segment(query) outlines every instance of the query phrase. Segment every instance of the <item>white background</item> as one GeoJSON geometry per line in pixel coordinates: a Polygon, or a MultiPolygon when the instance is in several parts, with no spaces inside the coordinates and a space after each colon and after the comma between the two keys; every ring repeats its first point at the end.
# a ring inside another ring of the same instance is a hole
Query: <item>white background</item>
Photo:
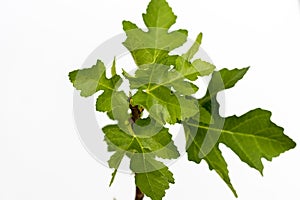
{"type": "MultiPolygon", "coordinates": [[[[72,0],[0,0],[0,65],[1,69],[0,138],[0,200],[38,200],[43,199],[102,200],[134,200],[134,178],[127,174],[118,174],[112,188],[108,187],[111,171],[94,160],[82,146],[75,130],[72,111],[73,89],[67,77],[69,71],[79,68],[87,56],[101,43],[122,31],[121,23],[123,19],[131,20],[142,26],[141,14],[148,4],[148,0],[88,0],[84,1],[72,0]]],[[[300,58],[300,2],[296,0],[212,0],[182,1],[168,0],[178,18],[175,28],[185,28],[190,31],[189,38],[194,38],[200,31],[204,33],[203,46],[219,69],[225,67],[231,68],[251,66],[250,70],[242,81],[235,88],[226,91],[226,115],[240,115],[258,106],[273,111],[272,120],[285,128],[285,133],[300,144],[299,112],[300,58]]],[[[231,178],[241,200],[265,199],[280,200],[284,199],[295,200],[300,198],[300,163],[299,158],[300,148],[296,148],[274,159],[271,163],[264,160],[265,168],[263,177],[256,171],[240,161],[231,151],[222,145],[224,155],[228,162],[231,178]]],[[[204,162],[198,166],[182,158],[171,167],[177,182],[167,192],[165,199],[171,200],[192,199],[222,199],[231,200],[235,199],[231,192],[214,171],[210,171],[204,162]]]]}

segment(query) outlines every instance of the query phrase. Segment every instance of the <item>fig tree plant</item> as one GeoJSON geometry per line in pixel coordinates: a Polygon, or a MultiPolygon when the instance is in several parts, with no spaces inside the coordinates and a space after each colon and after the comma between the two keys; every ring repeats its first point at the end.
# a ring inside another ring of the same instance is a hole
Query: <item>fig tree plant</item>
{"type": "Polygon", "coordinates": [[[180,154],[166,125],[180,124],[183,128],[186,140],[186,151],[188,160],[198,164],[202,161],[206,162],[211,170],[215,171],[228,186],[237,198],[237,193],[231,183],[226,163],[218,144],[223,144],[230,148],[243,162],[262,173],[263,169],[262,157],[270,161],[284,152],[295,147],[296,143],[283,133],[283,129],[270,120],[271,112],[260,108],[254,109],[240,116],[222,117],[219,112],[219,104],[223,102],[217,101],[217,94],[222,91],[233,87],[247,72],[249,68],[216,70],[215,66],[195,56],[199,50],[202,38],[201,32],[187,52],[179,55],[173,53],[175,49],[182,46],[187,42],[188,30],[169,30],[176,21],[176,17],[166,0],[151,0],[146,11],[142,16],[148,30],[143,30],[130,21],[123,21],[123,28],[127,37],[123,44],[131,54],[137,68],[134,73],[127,72],[124,68],[122,74],[117,74],[116,61],[114,61],[108,78],[107,67],[100,59],[90,68],[76,70],[69,73],[69,78],[75,88],[80,91],[81,97],[89,97],[102,90],[96,101],[96,111],[105,112],[112,123],[102,128],[109,152],[114,152],[108,162],[109,166],[114,169],[111,180],[112,184],[123,158],[127,156],[130,160],[129,168],[134,173],[136,189],[136,200],[142,200],[145,194],[153,200],[161,200],[165,195],[166,190],[175,182],[172,173],[162,159],[177,159],[180,154]],[[210,81],[207,88],[199,88],[196,81],[205,76],[210,76],[210,81]],[[127,93],[120,87],[126,79],[129,83],[131,92],[127,93]],[[206,94],[198,99],[195,94],[200,90],[206,90],[206,94]]]}

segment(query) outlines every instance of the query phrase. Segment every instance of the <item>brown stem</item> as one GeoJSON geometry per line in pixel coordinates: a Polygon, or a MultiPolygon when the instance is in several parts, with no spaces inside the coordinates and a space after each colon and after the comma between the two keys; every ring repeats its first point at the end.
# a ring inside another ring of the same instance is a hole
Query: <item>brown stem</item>
{"type": "MultiPolygon", "coordinates": [[[[140,107],[137,105],[133,106],[132,104],[131,97],[129,99],[129,107],[131,111],[131,125],[133,126],[134,123],[139,119],[140,119],[142,113],[144,109],[142,108],[144,107],[140,107]]],[[[144,196],[144,194],[136,185],[136,193],[135,200],[143,200],[144,196]]]]}
{"type": "Polygon", "coordinates": [[[143,111],[143,108],[138,106],[139,105],[132,106],[134,105],[129,104],[129,108],[131,109],[131,119],[133,124],[134,122],[135,124],[136,120],[140,119],[141,115],[143,111]]]}
{"type": "Polygon", "coordinates": [[[135,200],[143,200],[144,196],[144,195],[138,187],[136,187],[136,193],[135,200]]]}

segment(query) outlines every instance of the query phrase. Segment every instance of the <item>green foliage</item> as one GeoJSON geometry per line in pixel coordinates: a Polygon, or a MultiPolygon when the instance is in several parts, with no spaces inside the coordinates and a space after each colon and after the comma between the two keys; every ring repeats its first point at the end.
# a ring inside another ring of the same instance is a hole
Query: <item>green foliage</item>
{"type": "Polygon", "coordinates": [[[255,109],[240,116],[222,117],[219,113],[219,103],[216,95],[221,91],[231,88],[246,74],[249,68],[216,71],[214,65],[194,57],[199,50],[202,39],[202,32],[198,35],[195,42],[185,54],[179,55],[169,53],[186,42],[188,32],[184,30],[169,31],[171,27],[176,21],[176,17],[168,4],[165,0],[151,0],[147,10],[143,17],[147,30],[143,30],[130,21],[123,21],[123,28],[126,33],[127,37],[123,44],[130,52],[138,68],[132,76],[123,69],[122,77],[116,73],[116,64],[114,60],[111,72],[111,78],[106,77],[106,68],[100,60],[90,68],[73,71],[69,73],[70,80],[83,97],[87,97],[101,91],[96,103],[96,111],[106,112],[110,119],[114,119],[116,124],[108,125],[102,128],[109,151],[114,152],[107,164],[114,169],[110,185],[114,181],[118,168],[126,155],[130,160],[130,168],[135,175],[135,183],[143,193],[153,200],[161,200],[165,195],[165,191],[175,182],[173,175],[165,164],[157,159],[177,159],[180,155],[172,139],[172,135],[164,125],[178,123],[183,126],[186,138],[186,150],[189,160],[199,164],[203,159],[211,170],[215,170],[237,197],[237,194],[230,180],[227,165],[218,144],[224,144],[228,147],[244,162],[261,173],[263,172],[262,157],[270,161],[284,152],[295,147],[295,143],[283,133],[283,129],[271,121],[271,112],[260,109],[255,109]],[[200,99],[195,99],[195,93],[204,88],[199,88],[193,81],[208,75],[212,76],[206,94],[200,99]],[[119,87],[124,80],[128,79],[133,95],[126,95],[119,87]],[[141,118],[144,108],[150,114],[147,118],[141,118]]]}

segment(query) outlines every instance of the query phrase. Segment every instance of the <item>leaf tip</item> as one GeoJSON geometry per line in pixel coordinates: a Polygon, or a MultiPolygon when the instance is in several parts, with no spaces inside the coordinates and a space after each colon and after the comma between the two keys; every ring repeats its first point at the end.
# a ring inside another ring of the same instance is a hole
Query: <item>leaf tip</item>
{"type": "Polygon", "coordinates": [[[263,169],[260,169],[259,172],[262,177],[264,176],[264,174],[263,169]]]}
{"type": "Polygon", "coordinates": [[[114,76],[116,75],[116,59],[114,56],[114,58],[111,69],[111,75],[114,76]]]}
{"type": "Polygon", "coordinates": [[[203,35],[203,34],[204,33],[200,32],[197,37],[196,40],[196,42],[200,45],[202,41],[203,35]]]}
{"type": "Polygon", "coordinates": [[[80,70],[75,70],[70,72],[69,71],[68,78],[69,76],[69,81],[74,85],[75,80],[78,72],[80,70]]]}
{"type": "Polygon", "coordinates": [[[112,174],[112,176],[109,186],[110,188],[113,183],[117,172],[117,170],[116,168],[112,174]]]}
{"type": "Polygon", "coordinates": [[[127,20],[123,20],[122,23],[123,29],[125,32],[129,30],[136,29],[138,29],[137,25],[127,20]]]}

